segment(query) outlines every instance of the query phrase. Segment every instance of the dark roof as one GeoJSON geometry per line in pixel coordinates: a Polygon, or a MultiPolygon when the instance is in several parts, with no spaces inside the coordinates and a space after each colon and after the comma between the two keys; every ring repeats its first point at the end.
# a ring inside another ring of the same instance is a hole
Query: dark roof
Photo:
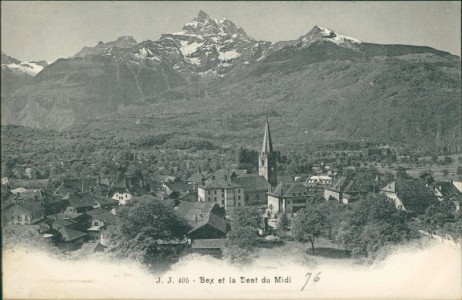
{"type": "Polygon", "coordinates": [[[63,181],[64,187],[68,188],[82,192],[86,192],[87,191],[92,187],[96,186],[97,184],[97,179],[93,178],[86,178],[84,179],[64,179],[63,181]]]}
{"type": "Polygon", "coordinates": [[[157,174],[153,176],[153,178],[155,181],[162,182],[170,181],[175,180],[175,176],[165,175],[157,174]]]}
{"type": "Polygon", "coordinates": [[[54,228],[58,229],[60,227],[67,227],[74,224],[74,223],[68,220],[64,219],[53,219],[52,222],[52,228],[54,228]]]}
{"type": "Polygon", "coordinates": [[[126,177],[123,177],[123,178],[115,180],[112,184],[112,188],[117,189],[126,189],[127,187],[127,181],[126,177]]]}
{"type": "Polygon", "coordinates": [[[452,200],[462,200],[462,192],[458,190],[452,182],[443,181],[445,182],[443,182],[439,181],[441,182],[436,182],[432,185],[439,190],[443,197],[446,197],[452,200]]]}
{"type": "Polygon", "coordinates": [[[437,203],[437,198],[420,180],[412,179],[408,179],[406,180],[398,180],[386,185],[381,191],[390,193],[394,193],[400,200],[403,204],[405,209],[409,211],[423,212],[427,207],[433,204],[437,203]]]}
{"type": "Polygon", "coordinates": [[[223,179],[229,179],[233,177],[236,177],[241,176],[247,174],[247,170],[245,169],[218,169],[220,170],[216,170],[212,176],[213,177],[218,180],[223,179]]]}
{"type": "Polygon", "coordinates": [[[225,240],[223,239],[196,239],[198,240],[193,240],[191,245],[192,249],[223,249],[225,246],[225,240]]]}
{"type": "Polygon", "coordinates": [[[300,182],[280,182],[274,189],[274,190],[269,193],[268,194],[273,196],[286,198],[289,197],[305,197],[309,195],[308,191],[307,193],[307,188],[300,182]]]}
{"type": "Polygon", "coordinates": [[[12,206],[18,206],[22,208],[28,212],[32,214],[35,213],[40,213],[44,211],[43,207],[37,201],[29,199],[25,199],[27,200],[15,200],[9,203],[6,207],[7,208],[11,207],[12,206]]]}
{"type": "Polygon", "coordinates": [[[171,182],[169,181],[164,183],[171,191],[175,192],[179,192],[188,191],[192,189],[192,188],[188,183],[181,181],[177,181],[171,182]]]}
{"type": "Polygon", "coordinates": [[[90,216],[94,219],[96,219],[104,222],[105,223],[111,224],[115,224],[116,220],[116,217],[108,211],[107,210],[102,208],[98,208],[84,213],[90,216]]]}
{"type": "Polygon", "coordinates": [[[326,189],[338,192],[346,193],[350,193],[361,192],[361,188],[356,180],[346,177],[341,177],[341,178],[333,183],[330,187],[326,187],[326,189]]]}
{"type": "Polygon", "coordinates": [[[68,227],[59,227],[61,228],[57,229],[61,234],[64,240],[67,242],[73,241],[79,238],[86,236],[88,234],[86,234],[82,232],[67,228],[68,227]]]}
{"type": "Polygon", "coordinates": [[[13,188],[19,187],[23,187],[29,189],[43,189],[48,187],[50,180],[48,179],[29,179],[25,180],[21,179],[9,179],[9,186],[13,188]]]}
{"type": "Polygon", "coordinates": [[[288,175],[281,175],[283,176],[278,175],[277,178],[277,182],[287,182],[285,183],[291,182],[295,182],[294,178],[292,176],[288,175]]]}
{"type": "Polygon", "coordinates": [[[186,181],[196,182],[200,182],[207,179],[212,175],[206,172],[197,173],[199,172],[193,174],[186,179],[186,181]]]}
{"type": "Polygon", "coordinates": [[[243,187],[239,184],[235,183],[231,181],[219,179],[211,182],[200,188],[207,190],[210,189],[222,189],[237,188],[241,188],[243,187]]]}
{"type": "Polygon", "coordinates": [[[42,194],[40,190],[29,190],[19,194],[18,193],[15,199],[20,200],[29,200],[33,201],[40,202],[43,200],[42,194]]]}
{"type": "Polygon", "coordinates": [[[198,223],[194,226],[194,228],[189,231],[188,234],[190,234],[194,232],[202,227],[206,225],[208,225],[224,233],[226,233],[227,229],[226,223],[224,219],[224,218],[218,216],[212,213],[210,213],[198,223]]]}
{"type": "Polygon", "coordinates": [[[178,206],[174,208],[176,214],[187,220],[191,225],[194,225],[204,218],[210,213],[211,213],[213,209],[218,204],[207,202],[181,202],[178,206]]]}
{"type": "Polygon", "coordinates": [[[119,203],[117,200],[110,198],[102,196],[94,195],[93,194],[94,202],[95,202],[99,204],[101,206],[115,206],[119,204],[119,203]]]}
{"type": "Polygon", "coordinates": [[[194,194],[189,193],[185,195],[180,195],[180,198],[178,198],[182,201],[189,202],[197,202],[198,198],[198,196],[194,194]]]}
{"type": "Polygon", "coordinates": [[[108,177],[103,177],[105,178],[99,178],[99,179],[98,185],[107,186],[105,187],[110,187],[110,181],[108,177]]]}
{"type": "Polygon", "coordinates": [[[73,194],[69,194],[69,198],[68,200],[70,204],[71,207],[76,208],[89,207],[93,207],[95,201],[94,200],[92,196],[88,193],[71,193],[73,194]]]}
{"type": "Polygon", "coordinates": [[[237,184],[243,187],[246,192],[267,191],[269,190],[270,185],[266,180],[264,177],[255,175],[245,175],[245,176],[233,178],[232,181],[237,184]]]}

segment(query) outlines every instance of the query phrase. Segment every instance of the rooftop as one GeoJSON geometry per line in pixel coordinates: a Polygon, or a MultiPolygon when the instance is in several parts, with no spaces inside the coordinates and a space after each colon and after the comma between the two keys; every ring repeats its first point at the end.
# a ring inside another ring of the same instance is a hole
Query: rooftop
{"type": "Polygon", "coordinates": [[[225,240],[223,239],[198,239],[192,241],[192,249],[218,249],[216,248],[223,249],[225,246],[225,240]]]}

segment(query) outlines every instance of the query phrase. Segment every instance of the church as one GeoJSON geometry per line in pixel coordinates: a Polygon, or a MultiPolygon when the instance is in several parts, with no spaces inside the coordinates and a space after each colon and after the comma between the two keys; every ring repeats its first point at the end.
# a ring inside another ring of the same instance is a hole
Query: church
{"type": "Polygon", "coordinates": [[[235,170],[227,170],[231,175],[224,178],[216,178],[198,187],[198,202],[212,202],[217,204],[227,210],[237,207],[250,206],[259,206],[267,204],[267,193],[277,185],[277,162],[276,155],[273,150],[270,128],[267,120],[264,131],[262,148],[258,158],[258,175],[244,174],[236,174],[235,170]]]}
{"type": "Polygon", "coordinates": [[[259,176],[264,177],[269,184],[274,188],[277,184],[277,163],[276,158],[273,152],[272,142],[270,129],[268,120],[267,120],[264,133],[262,149],[259,155],[259,176]]]}

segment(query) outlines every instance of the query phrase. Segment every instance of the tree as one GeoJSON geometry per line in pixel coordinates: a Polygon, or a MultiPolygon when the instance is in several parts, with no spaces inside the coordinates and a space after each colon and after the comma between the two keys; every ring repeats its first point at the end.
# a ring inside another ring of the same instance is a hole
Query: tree
{"type": "Polygon", "coordinates": [[[262,216],[258,207],[247,207],[243,208],[237,208],[231,211],[230,217],[232,229],[234,227],[248,227],[252,228],[256,230],[263,227],[263,221],[262,216]]]}
{"type": "Polygon", "coordinates": [[[424,170],[426,171],[422,171],[419,175],[419,178],[425,181],[426,184],[430,184],[436,181],[434,180],[433,176],[433,172],[430,170],[424,170]]]}
{"type": "Polygon", "coordinates": [[[448,173],[448,169],[444,169],[443,172],[443,176],[446,177],[447,177],[449,172],[448,173]]]}
{"type": "Polygon", "coordinates": [[[314,208],[311,208],[307,210],[304,209],[300,210],[294,218],[292,223],[293,225],[292,231],[295,238],[299,241],[304,243],[308,241],[311,243],[312,253],[314,253],[314,244],[317,237],[318,237],[325,231],[327,223],[325,215],[318,209],[314,208]]]}
{"type": "Polygon", "coordinates": [[[396,177],[399,179],[409,179],[411,178],[407,173],[405,168],[403,167],[398,167],[396,171],[396,177]]]}
{"type": "Polygon", "coordinates": [[[455,221],[453,213],[455,209],[454,205],[449,199],[444,199],[444,200],[436,204],[430,206],[425,210],[425,214],[421,218],[421,222],[423,229],[427,231],[431,234],[435,233],[438,230],[443,230],[447,224],[455,221]]]}
{"type": "Polygon", "coordinates": [[[443,164],[446,165],[452,164],[454,161],[450,156],[445,156],[443,160],[443,164]]]}
{"type": "Polygon", "coordinates": [[[338,242],[342,242],[354,254],[359,254],[363,255],[367,258],[373,260],[378,250],[387,245],[392,245],[407,240],[418,237],[417,232],[411,227],[406,213],[396,209],[393,203],[383,195],[368,195],[367,197],[351,205],[352,210],[344,214],[335,237],[338,242]]]}
{"type": "Polygon", "coordinates": [[[182,239],[190,228],[187,221],[177,216],[172,209],[159,202],[145,199],[140,200],[130,202],[119,211],[117,217],[117,228],[113,238],[113,244],[109,250],[119,255],[130,257],[142,262],[159,262],[172,258],[177,252],[177,248],[171,247],[159,247],[159,240],[169,240],[182,239]]]}
{"type": "Polygon", "coordinates": [[[286,211],[281,214],[280,214],[278,222],[278,229],[279,227],[282,231],[285,236],[286,231],[287,231],[290,224],[290,220],[289,219],[288,214],[286,211]]]}
{"type": "Polygon", "coordinates": [[[258,242],[257,232],[250,227],[232,227],[232,230],[228,232],[226,242],[226,246],[223,252],[223,256],[231,263],[235,265],[241,266],[249,263],[258,255],[256,249],[258,242]]]}
{"type": "Polygon", "coordinates": [[[230,217],[231,221],[231,230],[227,233],[226,246],[223,252],[224,257],[233,264],[238,265],[243,265],[249,263],[252,259],[258,255],[256,248],[258,241],[258,229],[263,227],[263,219],[261,214],[257,207],[247,207],[245,208],[237,208],[231,211],[230,217]]]}
{"type": "Polygon", "coordinates": [[[458,166],[457,169],[457,175],[462,175],[462,166],[458,166]]]}

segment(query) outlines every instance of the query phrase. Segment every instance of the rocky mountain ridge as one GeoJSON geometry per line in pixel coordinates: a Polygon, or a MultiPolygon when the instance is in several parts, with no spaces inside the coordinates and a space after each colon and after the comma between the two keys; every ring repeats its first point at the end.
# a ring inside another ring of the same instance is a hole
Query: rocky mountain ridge
{"type": "MultiPolygon", "coordinates": [[[[142,117],[154,108],[171,117],[167,122],[174,131],[184,132],[182,119],[187,113],[178,105],[188,107],[194,112],[195,119],[188,121],[191,134],[199,135],[208,131],[207,122],[223,136],[233,136],[236,130],[245,130],[245,126],[257,126],[258,119],[269,112],[282,120],[289,115],[288,128],[306,128],[293,136],[299,139],[307,135],[320,138],[324,136],[346,139],[373,139],[399,143],[406,142],[455,149],[454,141],[460,141],[460,57],[428,47],[401,45],[379,45],[357,40],[319,26],[295,40],[273,43],[252,39],[243,29],[226,19],[216,20],[201,11],[196,18],[185,24],[180,32],[164,34],[156,41],[149,40],[138,43],[131,37],[122,37],[113,42],[99,43],[94,47],[85,47],[73,57],[59,60],[48,66],[28,83],[7,97],[2,97],[2,122],[41,128],[65,129],[75,123],[102,126],[99,120],[109,123],[127,121],[127,115],[138,114],[142,117]]],[[[151,126],[162,126],[153,121],[151,126]]]]}

